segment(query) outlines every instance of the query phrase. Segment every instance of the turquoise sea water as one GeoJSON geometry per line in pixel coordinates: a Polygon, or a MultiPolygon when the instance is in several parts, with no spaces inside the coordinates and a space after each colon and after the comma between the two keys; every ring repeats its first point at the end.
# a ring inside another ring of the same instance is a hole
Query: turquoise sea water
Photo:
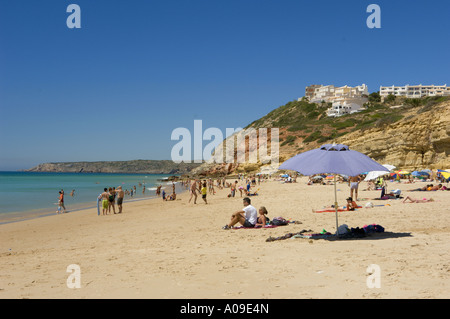
{"type": "MultiPolygon", "coordinates": [[[[105,188],[122,186],[123,190],[136,186],[136,194],[132,197],[126,196],[124,201],[142,199],[155,197],[155,188],[159,183],[166,187],[166,192],[170,194],[172,190],[171,183],[157,181],[169,175],[151,174],[105,174],[83,173],[52,173],[30,172],[0,172],[0,223],[42,216],[56,213],[59,191],[63,188],[65,195],[65,207],[69,212],[97,206],[97,197],[105,188]],[[69,195],[75,189],[74,196],[69,195]]],[[[181,192],[178,185],[177,192],[181,192]]]]}

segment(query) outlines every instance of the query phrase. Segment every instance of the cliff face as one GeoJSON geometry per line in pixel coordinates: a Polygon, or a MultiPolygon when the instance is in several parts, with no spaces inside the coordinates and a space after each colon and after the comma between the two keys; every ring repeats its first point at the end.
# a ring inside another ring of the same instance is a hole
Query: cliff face
{"type": "Polygon", "coordinates": [[[36,172],[63,172],[86,173],[130,173],[153,174],[187,174],[200,165],[197,163],[183,163],[177,164],[169,160],[135,160],[133,161],[97,162],[76,162],[54,163],[48,163],[40,164],[37,166],[25,171],[36,172]]]}
{"type": "Polygon", "coordinates": [[[410,170],[429,168],[432,169],[446,169],[450,168],[450,101],[434,106],[433,109],[422,113],[417,113],[416,110],[412,110],[409,115],[400,121],[385,127],[368,129],[364,131],[356,131],[337,139],[337,142],[348,145],[353,149],[363,153],[383,164],[387,163],[403,169],[410,170]]]}
{"type": "MultiPolygon", "coordinates": [[[[450,99],[434,104],[428,104],[427,99],[419,106],[404,105],[397,107],[385,106],[335,119],[325,117],[318,112],[318,116],[311,121],[305,121],[305,117],[301,118],[302,107],[311,105],[287,105],[279,108],[248,126],[256,129],[260,127],[278,127],[280,132],[279,157],[279,164],[296,154],[316,148],[323,144],[330,143],[341,143],[370,157],[382,164],[390,164],[405,170],[436,169],[450,169],[450,99]],[[282,125],[283,121],[289,125],[282,125]],[[301,127],[300,131],[294,128],[301,127]]],[[[215,164],[210,161],[193,170],[192,174],[207,175],[222,175],[246,172],[257,172],[265,169],[274,171],[276,167],[266,167],[260,162],[255,164],[245,163],[215,164]]],[[[258,151],[261,141],[256,144],[247,145],[246,157],[248,158],[258,151]]],[[[236,158],[236,146],[232,152],[236,158]]],[[[309,114],[316,112],[313,108],[309,114]]],[[[226,144],[225,140],[219,148],[226,144]]]]}

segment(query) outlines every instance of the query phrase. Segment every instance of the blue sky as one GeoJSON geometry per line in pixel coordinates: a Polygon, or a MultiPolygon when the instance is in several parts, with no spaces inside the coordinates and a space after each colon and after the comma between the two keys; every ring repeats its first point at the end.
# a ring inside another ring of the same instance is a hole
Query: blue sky
{"type": "Polygon", "coordinates": [[[149,159],[170,159],[171,148],[178,142],[171,140],[171,133],[177,126],[193,130],[194,119],[203,120],[203,128],[216,127],[220,129],[243,127],[281,105],[304,95],[305,86],[312,84],[356,85],[367,84],[370,92],[378,91],[380,85],[431,84],[450,84],[450,1],[371,1],[231,0],[97,1],[75,0],[12,1],[0,0],[0,170],[26,169],[43,162],[149,159]],[[366,7],[373,2],[381,7],[381,29],[368,29],[366,7]],[[68,4],[77,3],[81,9],[81,29],[69,29],[66,24],[68,4]]]}

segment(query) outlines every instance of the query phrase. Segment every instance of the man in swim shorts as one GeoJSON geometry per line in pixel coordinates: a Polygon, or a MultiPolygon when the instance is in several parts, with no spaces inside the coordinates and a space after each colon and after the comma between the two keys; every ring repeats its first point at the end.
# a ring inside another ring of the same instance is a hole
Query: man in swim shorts
{"type": "Polygon", "coordinates": [[[102,214],[105,215],[107,214],[109,206],[109,193],[107,188],[104,188],[104,192],[100,195],[102,200],[102,214]]]}
{"type": "Polygon", "coordinates": [[[123,191],[121,186],[118,186],[116,190],[117,202],[117,203],[119,210],[118,214],[122,213],[122,207],[124,195],[124,191],[123,191]]]}
{"type": "Polygon", "coordinates": [[[355,199],[356,202],[358,195],[358,188],[360,181],[361,181],[360,176],[350,176],[349,179],[350,193],[350,197],[355,199]],[[353,198],[353,192],[355,192],[355,196],[353,198]]]}

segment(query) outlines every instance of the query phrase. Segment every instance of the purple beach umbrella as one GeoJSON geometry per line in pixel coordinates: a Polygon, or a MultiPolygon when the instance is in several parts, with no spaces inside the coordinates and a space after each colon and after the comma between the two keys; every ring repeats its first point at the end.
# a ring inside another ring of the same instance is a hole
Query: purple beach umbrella
{"type": "Polygon", "coordinates": [[[279,168],[281,170],[293,170],[307,176],[316,174],[329,173],[334,174],[335,205],[336,221],[336,233],[338,228],[338,210],[336,184],[336,174],[352,176],[356,176],[365,172],[372,171],[383,171],[390,172],[387,168],[383,166],[364,154],[350,149],[347,145],[339,144],[325,144],[319,148],[299,154],[285,161],[279,168]]]}

